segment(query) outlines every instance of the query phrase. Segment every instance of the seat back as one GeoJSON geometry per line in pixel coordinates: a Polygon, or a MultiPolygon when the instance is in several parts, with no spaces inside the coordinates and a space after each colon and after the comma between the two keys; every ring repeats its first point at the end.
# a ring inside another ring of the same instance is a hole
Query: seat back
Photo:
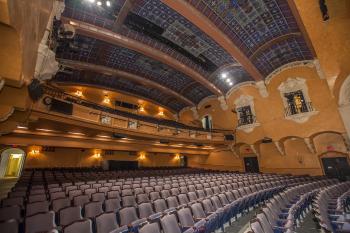
{"type": "Polygon", "coordinates": [[[59,211],[59,223],[61,226],[65,226],[70,224],[78,220],[81,220],[82,218],[81,209],[83,209],[79,206],[75,206],[71,207],[68,207],[64,208],[59,211]]]}
{"type": "Polygon", "coordinates": [[[36,214],[32,216],[26,217],[25,222],[25,233],[29,233],[46,232],[51,230],[56,227],[55,220],[55,213],[52,211],[48,211],[50,212],[36,214]]]}
{"type": "Polygon", "coordinates": [[[104,213],[96,217],[96,233],[108,233],[112,231],[116,228],[118,227],[117,221],[116,218],[116,214],[113,212],[107,212],[109,213],[104,213]]]}
{"type": "Polygon", "coordinates": [[[63,229],[63,233],[91,233],[93,232],[92,227],[92,221],[89,219],[84,219],[86,220],[81,220],[74,222],[71,224],[67,226],[63,229]]]}

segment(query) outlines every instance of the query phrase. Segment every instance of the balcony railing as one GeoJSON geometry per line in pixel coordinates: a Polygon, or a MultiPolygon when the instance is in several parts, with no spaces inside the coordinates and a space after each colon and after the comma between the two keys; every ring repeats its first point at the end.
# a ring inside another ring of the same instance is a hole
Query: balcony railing
{"type": "Polygon", "coordinates": [[[253,115],[246,115],[242,117],[238,120],[238,127],[241,126],[248,125],[256,123],[256,117],[253,115]]]}
{"type": "Polygon", "coordinates": [[[295,105],[297,104],[289,104],[288,107],[285,108],[285,115],[286,117],[294,115],[296,115],[300,114],[314,111],[314,109],[312,103],[313,102],[307,102],[303,104],[300,106],[295,105]]]}
{"type": "MultiPolygon", "coordinates": [[[[132,113],[123,111],[91,102],[69,94],[65,93],[61,90],[51,86],[44,86],[44,91],[46,95],[55,98],[63,100],[70,103],[93,109],[98,111],[100,116],[109,115],[114,119],[122,118],[123,119],[127,119],[128,122],[131,121],[135,122],[136,120],[138,126],[146,123],[151,124],[156,126],[158,130],[169,129],[174,129],[176,132],[187,131],[191,134],[207,134],[213,133],[224,134],[233,133],[229,130],[219,129],[214,129],[206,130],[202,128],[186,125],[172,120],[164,119],[159,119],[152,117],[148,116],[144,116],[132,113]]],[[[96,113],[90,113],[93,114],[98,114],[96,113]]]]}

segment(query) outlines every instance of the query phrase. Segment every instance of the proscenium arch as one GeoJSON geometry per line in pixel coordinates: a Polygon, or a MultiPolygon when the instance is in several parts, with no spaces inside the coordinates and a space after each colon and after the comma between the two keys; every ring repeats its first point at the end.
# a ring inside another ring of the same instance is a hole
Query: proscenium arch
{"type": "Polygon", "coordinates": [[[4,178],[7,170],[9,159],[12,153],[13,154],[20,154],[24,157],[22,157],[20,166],[19,171],[17,174],[17,178],[18,177],[20,176],[24,166],[24,164],[26,157],[26,153],[22,149],[16,148],[6,148],[0,151],[0,178],[4,178]]]}

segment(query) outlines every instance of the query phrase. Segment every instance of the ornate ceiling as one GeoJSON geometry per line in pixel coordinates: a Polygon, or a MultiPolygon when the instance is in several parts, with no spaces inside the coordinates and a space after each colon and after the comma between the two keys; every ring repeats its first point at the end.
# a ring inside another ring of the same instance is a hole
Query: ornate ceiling
{"type": "Polygon", "coordinates": [[[112,0],[110,7],[98,5],[87,0],[65,0],[66,7],[62,19],[64,23],[69,22],[76,27],[76,35],[74,39],[74,46],[62,46],[57,49],[57,57],[62,63],[69,61],[70,72],[59,72],[53,81],[68,84],[81,84],[100,87],[102,89],[113,89],[151,100],[178,112],[186,106],[195,106],[204,98],[210,96],[223,96],[233,87],[244,82],[260,81],[276,69],[291,62],[313,59],[313,49],[308,47],[307,39],[303,34],[303,29],[299,27],[297,15],[293,15],[292,9],[286,0],[177,0],[112,0]],[[116,71],[114,72],[102,72],[107,69],[116,71]]]}

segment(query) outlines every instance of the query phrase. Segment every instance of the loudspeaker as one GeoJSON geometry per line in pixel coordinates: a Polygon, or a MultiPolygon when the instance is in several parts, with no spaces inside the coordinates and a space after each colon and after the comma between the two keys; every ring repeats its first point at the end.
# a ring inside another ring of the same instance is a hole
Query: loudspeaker
{"type": "Polygon", "coordinates": [[[61,101],[56,99],[52,99],[51,105],[50,106],[50,110],[53,111],[64,114],[68,115],[72,115],[73,111],[73,104],[61,101]]]}
{"type": "Polygon", "coordinates": [[[44,94],[44,91],[42,85],[38,79],[33,79],[31,83],[28,86],[28,90],[30,98],[31,98],[34,102],[39,100],[44,94]]]}
{"type": "Polygon", "coordinates": [[[227,134],[229,135],[225,135],[225,140],[229,141],[233,141],[234,139],[234,135],[232,134],[227,134]]]}
{"type": "Polygon", "coordinates": [[[127,138],[125,135],[116,133],[114,133],[112,134],[113,138],[118,139],[123,139],[127,138]]]}

